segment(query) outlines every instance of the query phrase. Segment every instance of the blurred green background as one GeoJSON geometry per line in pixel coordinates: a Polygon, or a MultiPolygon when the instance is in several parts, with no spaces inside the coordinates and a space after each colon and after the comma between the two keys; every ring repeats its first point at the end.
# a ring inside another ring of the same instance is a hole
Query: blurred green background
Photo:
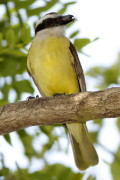
{"type": "MultiPolygon", "coordinates": [[[[70,148],[69,141],[63,126],[37,127],[33,127],[29,128],[5,135],[1,138],[0,147],[0,180],[41,180],[45,179],[46,180],[90,180],[101,179],[99,175],[99,168],[104,171],[104,167],[108,167],[108,171],[104,173],[109,173],[112,179],[119,180],[120,174],[120,146],[116,147],[114,152],[101,144],[100,139],[101,133],[106,127],[105,120],[99,119],[89,123],[91,127],[90,133],[93,141],[97,148],[100,158],[100,165],[96,168],[95,166],[90,170],[84,172],[80,172],[75,169],[74,159],[70,160],[72,155],[70,148]],[[108,153],[112,160],[109,161],[105,158],[108,153]],[[21,155],[19,158],[19,151],[21,151],[21,155]],[[103,151],[105,156],[102,157],[103,151]],[[73,163],[73,165],[69,165],[69,163],[73,163]],[[18,161],[22,158],[21,162],[18,161]]],[[[51,11],[57,7],[57,12],[63,14],[67,13],[68,7],[77,6],[77,0],[68,2],[69,1],[51,0],[52,1],[44,0],[39,1],[35,0],[0,0],[0,8],[1,12],[0,19],[0,106],[13,102],[17,102],[27,98],[27,96],[35,94],[34,92],[35,88],[32,83],[32,81],[29,77],[26,71],[26,59],[29,47],[34,35],[34,29],[36,21],[42,16],[51,11]]],[[[94,84],[94,88],[97,90],[103,89],[114,86],[118,86],[120,79],[120,53],[117,59],[109,66],[95,66],[89,69],[86,73],[86,78],[94,84]]],[[[80,32],[77,28],[73,28],[75,23],[70,25],[66,28],[69,33],[69,37],[74,44],[78,52],[83,55],[85,54],[83,50],[85,46],[99,39],[95,37],[92,41],[88,38],[81,37],[80,32]]],[[[120,118],[116,118],[114,124],[116,131],[120,131],[120,118]]],[[[111,137],[107,133],[106,136],[111,137]]]]}

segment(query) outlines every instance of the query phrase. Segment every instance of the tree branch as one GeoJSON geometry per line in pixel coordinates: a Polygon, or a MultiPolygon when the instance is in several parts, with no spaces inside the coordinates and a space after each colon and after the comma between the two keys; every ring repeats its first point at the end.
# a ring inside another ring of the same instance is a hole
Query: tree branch
{"type": "Polygon", "coordinates": [[[0,135],[4,134],[24,128],[31,126],[40,125],[46,125],[63,124],[73,122],[85,122],[92,119],[103,118],[107,118],[116,117],[120,116],[120,88],[112,88],[107,90],[92,92],[85,92],[69,95],[64,95],[53,97],[41,98],[37,98],[12,104],[10,104],[6,105],[1,108],[0,109],[0,135]]]}

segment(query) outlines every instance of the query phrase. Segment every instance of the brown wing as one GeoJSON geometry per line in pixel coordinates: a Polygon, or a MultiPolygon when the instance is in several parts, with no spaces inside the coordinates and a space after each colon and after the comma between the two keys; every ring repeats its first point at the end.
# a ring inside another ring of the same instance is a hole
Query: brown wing
{"type": "MultiPolygon", "coordinates": [[[[87,128],[85,123],[81,123],[79,124],[77,123],[76,125],[81,127],[82,131],[80,131],[80,139],[79,144],[74,137],[74,133],[73,135],[70,131],[69,133],[71,141],[73,151],[76,164],[78,168],[78,169],[83,170],[87,169],[89,166],[96,165],[98,162],[98,156],[96,152],[89,136],[87,128]]],[[[73,44],[71,42],[70,44],[70,50],[73,56],[74,60],[74,66],[78,81],[79,85],[80,92],[81,91],[86,91],[86,85],[83,70],[81,65],[75,48],[73,44]]],[[[69,123],[68,129],[70,130],[72,128],[69,128],[70,124],[69,123]]]]}
{"type": "Polygon", "coordinates": [[[79,59],[78,55],[74,46],[70,41],[70,50],[74,58],[74,66],[78,80],[80,91],[86,91],[86,86],[85,79],[82,67],[80,62],[79,59]]]}

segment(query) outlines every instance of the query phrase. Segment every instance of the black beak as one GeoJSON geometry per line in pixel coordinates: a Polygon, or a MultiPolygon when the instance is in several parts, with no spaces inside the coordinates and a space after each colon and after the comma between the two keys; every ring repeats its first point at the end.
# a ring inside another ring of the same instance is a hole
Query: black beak
{"type": "Polygon", "coordinates": [[[66,24],[71,22],[75,20],[75,17],[72,15],[66,15],[64,16],[63,17],[63,22],[67,23],[66,24]]]}
{"type": "Polygon", "coordinates": [[[64,15],[66,16],[62,16],[58,17],[59,26],[60,25],[65,25],[75,20],[75,17],[72,15],[64,15]]]}

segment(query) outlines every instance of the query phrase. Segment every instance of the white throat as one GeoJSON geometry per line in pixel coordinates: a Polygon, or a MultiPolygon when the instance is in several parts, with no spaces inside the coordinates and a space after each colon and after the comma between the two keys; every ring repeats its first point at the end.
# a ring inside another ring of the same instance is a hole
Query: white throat
{"type": "Polygon", "coordinates": [[[63,26],[58,26],[56,27],[48,28],[40,31],[38,32],[37,33],[35,37],[35,39],[45,40],[47,38],[53,36],[62,37],[60,36],[65,36],[65,27],[63,26]]]}

